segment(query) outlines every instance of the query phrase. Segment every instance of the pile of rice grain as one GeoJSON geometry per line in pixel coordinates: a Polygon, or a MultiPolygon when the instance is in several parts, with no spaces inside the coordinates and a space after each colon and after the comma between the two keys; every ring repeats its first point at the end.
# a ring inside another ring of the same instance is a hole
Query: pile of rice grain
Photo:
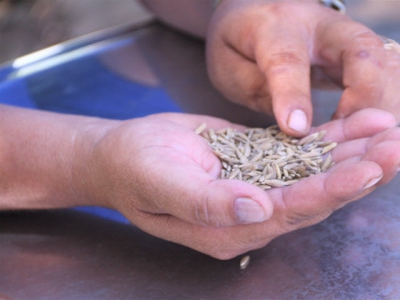
{"type": "Polygon", "coordinates": [[[250,128],[243,132],[238,131],[230,128],[214,131],[213,129],[205,130],[207,125],[203,124],[195,132],[207,139],[214,152],[222,162],[221,179],[236,179],[246,181],[267,190],[273,187],[280,187],[292,184],[303,178],[325,171],[333,165],[331,154],[329,152],[336,147],[337,143],[322,140],[326,132],[317,132],[300,139],[289,136],[282,132],[277,126],[273,126],[266,128],[250,128]]]}

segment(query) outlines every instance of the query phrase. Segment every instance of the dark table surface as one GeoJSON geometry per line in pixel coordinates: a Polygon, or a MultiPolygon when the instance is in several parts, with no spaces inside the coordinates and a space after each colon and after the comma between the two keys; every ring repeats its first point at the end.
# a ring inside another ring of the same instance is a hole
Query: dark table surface
{"type": "MultiPolygon", "coordinates": [[[[392,182],[357,202],[344,207],[319,224],[281,236],[262,249],[250,252],[251,262],[245,270],[239,268],[240,257],[226,261],[220,261],[179,245],[161,240],[144,233],[115,213],[72,209],[44,211],[0,212],[0,299],[400,299],[400,177],[396,177],[392,182]]],[[[207,77],[204,59],[204,43],[152,23],[137,27],[115,29],[85,37],[12,62],[0,69],[0,98],[2,102],[31,108],[123,119],[164,111],[180,111],[213,115],[251,126],[265,126],[274,121],[228,102],[211,87],[207,77]]],[[[354,1],[349,4],[349,14],[372,27],[380,33],[399,40],[400,19],[393,14],[400,1],[371,1],[354,1]]],[[[332,113],[340,93],[336,91],[313,91],[316,112],[315,124],[327,121],[332,113]]]]}

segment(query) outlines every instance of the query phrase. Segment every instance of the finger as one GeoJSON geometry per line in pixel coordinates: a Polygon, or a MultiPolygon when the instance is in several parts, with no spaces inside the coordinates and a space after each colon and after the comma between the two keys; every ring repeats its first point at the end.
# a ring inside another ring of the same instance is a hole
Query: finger
{"type": "Polygon", "coordinates": [[[362,139],[358,139],[352,140],[338,144],[331,152],[332,158],[333,163],[338,163],[347,159],[349,159],[353,157],[359,157],[363,156],[366,152],[367,150],[367,146],[369,139],[367,138],[360,138],[362,139]]]}
{"type": "MultiPolygon", "coordinates": [[[[156,208],[152,203],[141,203],[141,210],[151,213],[156,213],[169,214],[188,222],[205,226],[215,227],[230,226],[240,224],[256,223],[265,221],[270,217],[273,211],[272,202],[264,191],[253,185],[242,181],[232,180],[221,180],[204,171],[204,169],[196,163],[191,163],[180,160],[179,163],[166,161],[160,162],[153,173],[153,178],[160,184],[154,185],[153,183],[151,190],[152,197],[157,204],[156,208]],[[168,177],[156,178],[156,174],[168,174],[168,177]]],[[[210,157],[203,155],[202,159],[216,159],[210,150],[210,157]]]]}
{"type": "Polygon", "coordinates": [[[298,24],[288,22],[284,30],[280,30],[278,25],[274,31],[267,34],[261,30],[256,38],[258,42],[256,46],[256,60],[266,79],[269,92],[272,98],[273,111],[278,124],[281,129],[288,134],[295,136],[301,136],[307,133],[310,127],[312,115],[312,108],[310,90],[310,67],[309,50],[306,33],[299,28],[298,24]]]}
{"type": "Polygon", "coordinates": [[[352,140],[338,144],[331,152],[333,161],[338,162],[356,156],[363,156],[371,149],[382,143],[385,145],[390,145],[385,143],[390,141],[395,143],[391,146],[387,149],[384,148],[380,150],[381,152],[380,156],[385,159],[391,161],[390,165],[398,165],[395,163],[398,149],[396,143],[400,141],[400,128],[396,127],[382,131],[370,138],[363,138],[352,140]],[[395,153],[390,153],[393,151],[395,153]]]}
{"type": "Polygon", "coordinates": [[[316,175],[289,187],[273,189],[267,192],[274,201],[277,210],[269,220],[263,223],[225,227],[217,227],[200,226],[170,215],[162,215],[144,214],[140,216],[146,220],[141,223],[141,228],[155,236],[181,244],[219,259],[229,259],[247,251],[261,247],[277,236],[304,226],[315,224],[352,199],[365,192],[366,188],[378,178],[381,172],[379,166],[370,162],[349,161],[339,166],[335,166],[335,171],[329,173],[316,175]]]}
{"type": "Polygon", "coordinates": [[[331,140],[337,142],[342,142],[366,137],[370,137],[386,129],[396,126],[396,121],[393,115],[389,112],[373,108],[367,108],[356,112],[344,119],[335,120],[314,128],[312,130],[313,132],[325,130],[327,132],[324,138],[326,140],[331,140]]]}
{"type": "Polygon", "coordinates": [[[209,29],[207,37],[206,49],[207,67],[210,79],[217,88],[229,99],[237,103],[245,105],[255,110],[267,113],[272,114],[271,98],[266,88],[265,79],[262,73],[258,67],[254,55],[254,50],[251,45],[253,44],[253,36],[252,31],[257,29],[251,28],[254,22],[265,20],[263,15],[254,16],[251,6],[247,7],[246,3],[242,3],[240,10],[236,6],[237,3],[227,2],[218,7],[225,6],[225,9],[219,9],[215,11],[209,25],[209,29]],[[238,11],[241,19],[238,23],[238,11]]]}
{"type": "Polygon", "coordinates": [[[383,171],[384,175],[382,179],[379,183],[380,186],[387,183],[394,178],[400,169],[400,140],[389,140],[387,141],[381,142],[371,147],[363,157],[362,159],[375,162],[375,163],[379,164],[383,171]]]}
{"type": "Polygon", "coordinates": [[[370,29],[360,24],[350,20],[345,21],[330,23],[325,26],[321,26],[317,31],[316,38],[319,42],[317,45],[317,52],[322,60],[326,71],[331,67],[341,66],[343,71],[342,86],[345,88],[334,116],[337,118],[342,118],[347,116],[357,110],[368,107],[380,107],[380,101],[382,101],[387,78],[385,73],[386,63],[386,56],[381,39],[370,29]]]}
{"type": "Polygon", "coordinates": [[[262,223],[247,225],[252,227],[250,231],[236,229],[234,239],[236,245],[241,245],[240,249],[247,249],[245,245],[253,249],[261,247],[269,242],[273,239],[281,235],[297,229],[315,224],[326,218],[332,213],[343,206],[364,196],[369,193],[375,188],[375,184],[382,178],[382,170],[378,164],[368,161],[360,161],[360,157],[354,157],[334,166],[329,172],[318,174],[302,180],[293,185],[282,188],[274,188],[266,192],[274,202],[274,213],[270,219],[262,223]]]}
{"type": "Polygon", "coordinates": [[[384,184],[391,180],[396,175],[399,170],[400,164],[400,151],[398,150],[400,146],[400,139],[380,141],[374,144],[373,145],[367,137],[363,139],[358,139],[339,144],[331,153],[333,162],[337,163],[356,156],[362,156],[362,160],[372,161],[380,165],[383,171],[384,177],[380,183],[384,184]]]}
{"type": "MultiPolygon", "coordinates": [[[[275,211],[274,216],[281,216],[283,222],[282,226],[287,230],[289,230],[314,224],[324,219],[336,210],[350,202],[381,179],[382,174],[382,170],[378,164],[368,161],[359,161],[359,158],[352,158],[336,165],[328,172],[310,177],[299,182],[294,185],[282,190],[282,202],[280,206],[274,203],[275,211]]],[[[272,218],[267,222],[273,222],[272,218]]]]}

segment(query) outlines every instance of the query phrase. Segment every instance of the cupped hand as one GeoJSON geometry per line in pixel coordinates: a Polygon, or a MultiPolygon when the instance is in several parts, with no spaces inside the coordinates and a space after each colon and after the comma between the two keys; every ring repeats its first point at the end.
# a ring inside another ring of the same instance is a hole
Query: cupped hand
{"type": "Polygon", "coordinates": [[[311,126],[312,114],[310,71],[311,67],[323,74],[324,78],[343,88],[343,93],[333,118],[344,118],[358,110],[371,107],[388,110],[400,121],[400,85],[400,54],[394,50],[385,50],[381,38],[367,27],[332,9],[323,6],[315,0],[300,1],[296,0],[281,1],[267,0],[224,0],[217,8],[210,22],[207,39],[207,61],[210,77],[215,85],[228,99],[245,105],[253,109],[274,115],[281,129],[290,135],[299,136],[306,134],[311,126]]]}
{"type": "Polygon", "coordinates": [[[97,200],[97,204],[117,209],[143,230],[155,236],[184,245],[217,258],[228,259],[252,249],[262,247],[274,238],[290,231],[319,222],[344,205],[367,194],[378,184],[386,182],[394,177],[400,162],[400,154],[393,150],[400,147],[400,129],[391,129],[389,134],[385,129],[395,126],[394,118],[387,112],[371,109],[360,111],[345,119],[333,121],[313,130],[328,130],[327,138],[340,143],[332,154],[336,165],[328,171],[302,180],[291,186],[264,191],[253,185],[242,181],[217,179],[222,166],[205,139],[194,132],[204,121],[210,129],[233,127],[241,130],[245,128],[216,118],[181,114],[161,114],[123,122],[106,133],[95,145],[85,167],[85,185],[87,196],[97,200]],[[363,126],[358,125],[360,121],[365,122],[363,126]]]}

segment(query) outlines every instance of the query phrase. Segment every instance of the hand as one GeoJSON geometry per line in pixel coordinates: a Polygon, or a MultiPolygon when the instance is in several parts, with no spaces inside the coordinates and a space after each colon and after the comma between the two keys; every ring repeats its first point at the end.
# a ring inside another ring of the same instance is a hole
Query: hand
{"type": "Polygon", "coordinates": [[[392,179],[400,162],[400,129],[388,129],[396,124],[391,114],[382,111],[371,109],[360,111],[345,119],[330,122],[313,130],[329,130],[326,138],[340,143],[332,154],[336,165],[328,171],[302,180],[291,186],[264,191],[244,181],[218,179],[221,165],[206,141],[193,131],[205,121],[209,128],[219,128],[234,127],[239,129],[243,127],[210,117],[179,114],[162,114],[123,122],[106,133],[96,144],[91,155],[84,168],[85,185],[78,189],[86,189],[88,198],[97,199],[99,204],[118,209],[136,225],[152,235],[187,246],[220,259],[228,259],[252,249],[262,247],[274,238],[290,231],[319,222],[347,203],[363,196],[373,190],[377,184],[382,184],[392,179]]]}
{"type": "Polygon", "coordinates": [[[323,6],[315,0],[300,1],[296,0],[281,1],[267,0],[224,0],[217,8],[210,22],[207,39],[207,52],[208,68],[211,80],[228,99],[266,113],[274,114],[281,129],[290,135],[301,136],[308,132],[312,119],[312,106],[310,92],[310,71],[311,67],[320,71],[331,81],[344,89],[340,102],[334,115],[335,118],[343,118],[362,108],[374,107],[386,110],[395,115],[396,119],[400,121],[400,88],[398,84],[400,80],[400,54],[393,50],[385,50],[381,38],[365,26],[334,10],[323,6]]]}

